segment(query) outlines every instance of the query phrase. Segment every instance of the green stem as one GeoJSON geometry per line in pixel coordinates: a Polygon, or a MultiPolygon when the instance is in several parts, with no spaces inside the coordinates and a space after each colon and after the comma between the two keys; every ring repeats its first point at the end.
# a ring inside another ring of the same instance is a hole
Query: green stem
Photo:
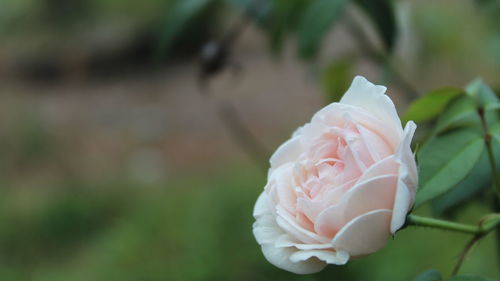
{"type": "Polygon", "coordinates": [[[479,116],[480,117],[484,135],[484,142],[486,147],[489,160],[491,168],[491,172],[494,185],[494,188],[499,199],[500,199],[500,180],[499,176],[497,172],[497,167],[494,154],[493,151],[490,132],[489,134],[486,121],[485,113],[483,108],[479,108],[477,111],[479,116]]]}
{"type": "Polygon", "coordinates": [[[486,146],[487,150],[488,157],[489,159],[492,172],[492,176],[494,183],[495,190],[498,197],[500,198],[500,180],[497,171],[496,161],[495,160],[492,148],[491,141],[485,141],[486,146]]]}
{"type": "Polygon", "coordinates": [[[425,217],[422,217],[414,215],[408,215],[406,223],[408,225],[418,226],[422,226],[440,229],[453,231],[458,232],[472,234],[477,234],[482,230],[477,226],[469,225],[458,223],[437,219],[425,217]]]}
{"type": "Polygon", "coordinates": [[[418,216],[409,214],[407,217],[406,224],[408,225],[429,227],[439,229],[452,231],[469,234],[478,235],[482,236],[487,234],[500,224],[500,219],[491,220],[487,222],[476,225],[478,226],[459,223],[443,220],[432,218],[418,216]]]}
{"type": "Polygon", "coordinates": [[[473,235],[472,239],[467,243],[460,255],[451,275],[452,276],[456,275],[459,271],[467,255],[471,250],[475,244],[490,232],[500,226],[500,214],[496,213],[492,213],[482,218],[477,225],[470,225],[458,223],[437,219],[412,215],[411,214],[407,216],[406,225],[421,226],[453,231],[462,233],[471,234],[473,235]]]}

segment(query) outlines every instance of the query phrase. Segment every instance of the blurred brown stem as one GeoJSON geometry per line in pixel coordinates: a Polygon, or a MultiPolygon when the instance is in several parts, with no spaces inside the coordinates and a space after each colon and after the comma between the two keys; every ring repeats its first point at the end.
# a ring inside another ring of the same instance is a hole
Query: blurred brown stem
{"type": "Polygon", "coordinates": [[[465,259],[467,255],[471,250],[476,243],[484,236],[482,235],[476,235],[468,242],[462,251],[460,255],[456,264],[455,265],[451,274],[451,276],[454,276],[459,272],[460,268],[465,260],[465,259]]]}
{"type": "Polygon", "coordinates": [[[381,50],[377,50],[366,36],[361,28],[358,23],[353,20],[354,17],[348,17],[347,21],[347,25],[352,35],[357,42],[358,46],[367,57],[376,63],[385,65],[390,74],[403,89],[410,99],[414,99],[418,98],[419,94],[415,87],[410,83],[408,79],[401,74],[401,72],[394,63],[391,58],[386,52],[381,50]]]}
{"type": "Polygon", "coordinates": [[[493,150],[491,139],[492,138],[488,130],[487,125],[484,108],[480,107],[477,111],[478,114],[481,120],[482,127],[484,136],[484,141],[487,151],[488,156],[490,163],[491,169],[491,173],[494,189],[499,199],[500,199],[500,179],[497,172],[497,167],[493,150]]]}
{"type": "Polygon", "coordinates": [[[219,118],[235,141],[246,154],[265,172],[267,168],[268,151],[258,139],[254,137],[241,118],[236,109],[231,103],[225,102],[220,105],[217,110],[219,118]]]}

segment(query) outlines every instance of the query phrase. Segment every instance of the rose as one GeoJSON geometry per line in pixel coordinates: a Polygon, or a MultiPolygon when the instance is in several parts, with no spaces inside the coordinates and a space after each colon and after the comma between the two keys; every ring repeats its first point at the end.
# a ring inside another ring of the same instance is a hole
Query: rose
{"type": "Polygon", "coordinates": [[[410,145],[416,126],[411,120],[403,130],[394,105],[389,97],[385,95],[386,87],[374,85],[358,75],[339,103],[332,103],[315,114],[310,122],[297,130],[290,139],[280,146],[270,159],[271,166],[268,173],[268,181],[254,208],[254,218],[253,233],[267,260],[279,268],[300,274],[319,272],[328,264],[345,264],[349,259],[374,253],[385,245],[388,238],[404,225],[406,216],[413,204],[417,186],[417,168],[410,145]]]}

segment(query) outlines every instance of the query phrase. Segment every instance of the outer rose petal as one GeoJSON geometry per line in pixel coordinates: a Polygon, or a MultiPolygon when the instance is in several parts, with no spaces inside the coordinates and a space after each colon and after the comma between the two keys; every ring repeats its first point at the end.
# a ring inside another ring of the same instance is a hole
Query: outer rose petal
{"type": "Polygon", "coordinates": [[[391,99],[385,95],[386,87],[378,85],[374,85],[365,78],[361,76],[356,76],[353,81],[350,87],[341,100],[340,103],[347,104],[360,107],[378,117],[396,130],[402,131],[400,119],[396,111],[396,109],[391,99]]]}
{"type": "Polygon", "coordinates": [[[394,195],[394,191],[397,180],[397,175],[382,175],[357,184],[350,190],[347,193],[339,204],[327,208],[319,214],[315,223],[315,230],[319,233],[331,237],[350,221],[356,217],[374,210],[386,209],[392,207],[394,195]]]}
{"type": "Polygon", "coordinates": [[[386,243],[390,235],[389,229],[392,211],[388,210],[375,210],[357,217],[343,227],[332,240],[332,244],[335,249],[348,252],[352,256],[357,256],[371,254],[382,248],[386,243]]]}
{"type": "Polygon", "coordinates": [[[267,195],[264,191],[259,197],[254,208],[254,217],[257,219],[253,226],[253,232],[257,242],[261,245],[264,256],[270,263],[282,269],[299,274],[308,274],[321,271],[327,264],[325,261],[332,262],[336,262],[339,264],[345,264],[349,257],[345,252],[337,252],[330,250],[323,250],[326,245],[318,245],[318,249],[309,249],[312,248],[301,244],[296,244],[292,242],[287,238],[287,234],[278,226],[271,210],[267,195]],[[301,250],[297,247],[302,247],[307,250],[301,250]]]}
{"type": "Polygon", "coordinates": [[[404,132],[404,137],[395,155],[396,159],[400,163],[398,184],[396,192],[391,223],[391,233],[394,234],[397,230],[403,226],[407,215],[413,204],[418,183],[417,169],[413,154],[410,147],[412,137],[416,129],[415,122],[409,121],[406,125],[404,132]]]}
{"type": "Polygon", "coordinates": [[[286,163],[297,160],[297,159],[302,151],[300,140],[300,133],[296,133],[292,138],[288,140],[280,146],[278,148],[273,154],[270,159],[271,168],[269,169],[268,176],[278,167],[286,163]]]}
{"type": "Polygon", "coordinates": [[[293,247],[282,248],[278,248],[271,244],[262,244],[262,250],[265,257],[269,262],[279,268],[298,274],[310,274],[318,272],[322,270],[327,264],[315,258],[307,259],[309,260],[292,262],[290,257],[297,252],[293,247]]]}

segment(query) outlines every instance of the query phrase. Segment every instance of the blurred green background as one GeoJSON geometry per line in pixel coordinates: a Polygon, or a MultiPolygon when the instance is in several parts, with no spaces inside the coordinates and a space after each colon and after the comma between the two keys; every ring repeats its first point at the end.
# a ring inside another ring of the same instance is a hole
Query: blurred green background
{"type": "MultiPolygon", "coordinates": [[[[318,275],[300,276],[279,270],[265,260],[251,233],[253,204],[267,180],[260,166],[247,155],[218,116],[219,104],[231,104],[251,133],[261,141],[266,150],[272,151],[320,108],[337,97],[354,75],[363,75],[376,83],[386,84],[401,113],[414,97],[408,94],[409,87],[420,94],[440,86],[461,86],[479,76],[497,89],[500,85],[500,1],[391,1],[398,30],[390,61],[374,59],[356,39],[351,28],[354,20],[378,51],[381,44],[365,13],[354,4],[348,4],[334,24],[329,25],[318,51],[311,60],[298,51],[295,32],[303,7],[312,1],[261,1],[254,7],[248,1],[144,0],[1,0],[0,13],[0,280],[67,281],[90,280],[193,280],[331,280],[410,281],[423,270],[435,268],[448,275],[468,236],[429,229],[404,229],[380,252],[340,267],[330,266],[318,275]],[[199,84],[200,63],[199,52],[207,40],[222,38],[243,19],[247,20],[237,39],[229,47],[231,55],[219,70],[206,74],[210,78],[204,87],[199,84]]],[[[495,252],[495,239],[491,234],[479,244],[465,262],[461,272],[500,279],[500,261],[495,252]]],[[[448,216],[471,224],[488,211],[481,199],[448,216]]],[[[431,214],[430,207],[424,206],[418,214],[431,214]]]]}

